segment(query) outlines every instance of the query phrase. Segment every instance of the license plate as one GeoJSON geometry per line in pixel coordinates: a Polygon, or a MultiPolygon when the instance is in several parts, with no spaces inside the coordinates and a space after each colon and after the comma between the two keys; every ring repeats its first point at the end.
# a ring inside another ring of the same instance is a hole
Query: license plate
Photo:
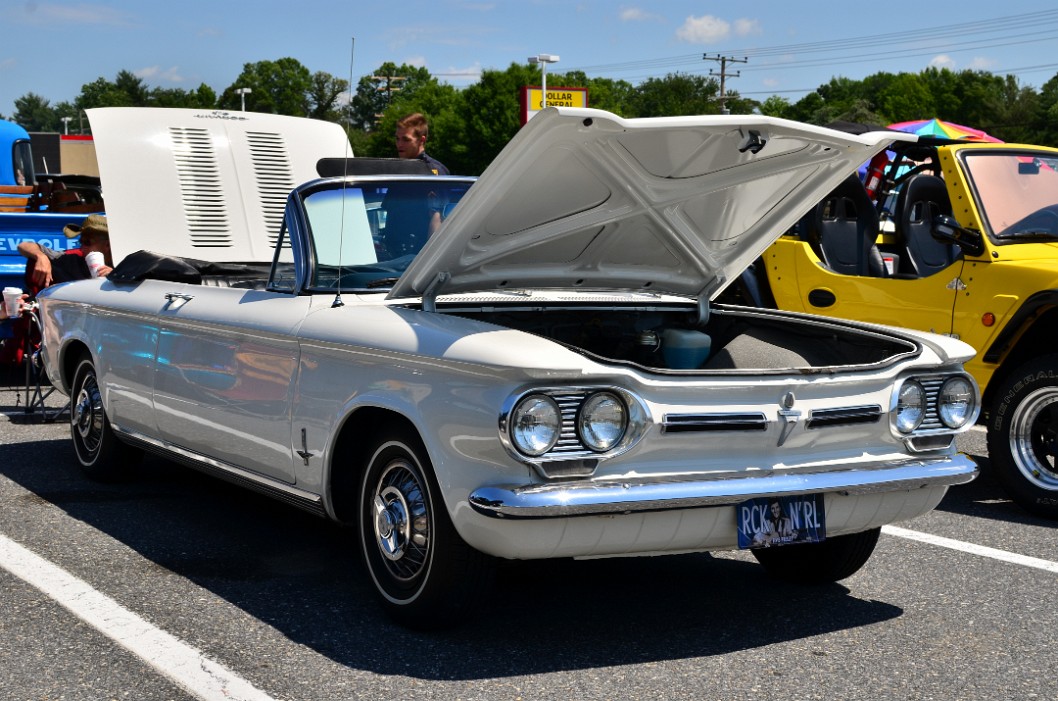
{"type": "Polygon", "coordinates": [[[743,549],[781,546],[790,544],[818,542],[825,540],[825,519],[823,494],[803,495],[752,499],[737,505],[736,510],[738,537],[738,547],[743,549]]]}

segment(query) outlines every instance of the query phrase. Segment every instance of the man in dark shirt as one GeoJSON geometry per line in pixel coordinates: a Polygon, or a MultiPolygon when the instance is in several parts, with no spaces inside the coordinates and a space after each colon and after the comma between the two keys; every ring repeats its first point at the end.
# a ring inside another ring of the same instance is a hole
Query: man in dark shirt
{"type": "Polygon", "coordinates": [[[435,175],[450,175],[448,168],[425,152],[425,144],[428,138],[429,127],[426,119],[421,113],[413,113],[401,119],[397,123],[395,133],[396,146],[399,157],[406,159],[419,159],[426,163],[435,175]]]}

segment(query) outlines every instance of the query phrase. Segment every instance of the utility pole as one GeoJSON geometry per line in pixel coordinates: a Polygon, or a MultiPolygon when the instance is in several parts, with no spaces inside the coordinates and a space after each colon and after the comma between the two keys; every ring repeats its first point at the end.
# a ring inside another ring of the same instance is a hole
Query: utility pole
{"type": "MultiPolygon", "coordinates": [[[[385,85],[376,85],[376,91],[386,93],[386,107],[390,103],[393,92],[399,91],[403,88],[395,87],[395,84],[407,79],[407,77],[391,75],[377,76],[372,75],[369,79],[376,83],[384,81],[385,85]]],[[[380,113],[375,114],[376,125],[383,115],[380,113]]]]}
{"type": "Polygon", "coordinates": [[[714,76],[719,76],[720,80],[720,92],[719,99],[721,106],[721,114],[731,114],[726,106],[726,99],[725,82],[727,77],[740,77],[740,70],[733,73],[727,73],[727,63],[748,63],[748,58],[744,57],[741,59],[717,55],[713,57],[703,53],[703,60],[719,61],[721,67],[719,74],[710,69],[709,75],[714,76]]]}

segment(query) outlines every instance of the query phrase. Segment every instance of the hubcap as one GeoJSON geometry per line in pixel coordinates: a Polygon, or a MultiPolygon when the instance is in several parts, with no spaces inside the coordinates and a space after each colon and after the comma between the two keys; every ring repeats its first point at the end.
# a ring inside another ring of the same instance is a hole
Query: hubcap
{"type": "Polygon", "coordinates": [[[1058,464],[1055,459],[1058,454],[1058,388],[1047,387],[1031,392],[1018,407],[1012,420],[1010,434],[1010,448],[1015,464],[1029,482],[1038,487],[1049,490],[1058,490],[1058,464]]]}
{"type": "Polygon", "coordinates": [[[401,459],[390,464],[383,472],[378,481],[372,501],[373,519],[373,528],[377,546],[384,559],[384,563],[391,575],[400,580],[409,580],[417,575],[425,565],[430,542],[429,513],[424,490],[415,471],[410,464],[401,459]]]}
{"type": "Polygon", "coordinates": [[[71,423],[76,437],[90,454],[95,453],[100,444],[103,428],[104,414],[100,394],[93,375],[89,375],[82,384],[75,401],[72,406],[71,423]]]}

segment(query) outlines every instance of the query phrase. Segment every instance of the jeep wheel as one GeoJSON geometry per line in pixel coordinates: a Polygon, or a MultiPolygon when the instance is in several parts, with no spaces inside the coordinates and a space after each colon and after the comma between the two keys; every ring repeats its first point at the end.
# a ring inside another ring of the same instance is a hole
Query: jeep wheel
{"type": "Polygon", "coordinates": [[[1058,518],[1058,355],[1048,355],[1025,364],[1007,378],[996,393],[988,427],[988,451],[995,473],[1014,501],[1032,513],[1049,518],[1058,518]]]}
{"type": "Polygon", "coordinates": [[[847,578],[856,572],[868,561],[874,550],[880,534],[880,528],[875,528],[867,531],[828,538],[822,542],[753,549],[752,553],[771,576],[786,581],[801,584],[822,584],[834,582],[847,578]]]}
{"type": "Polygon", "coordinates": [[[359,502],[359,538],[368,573],[387,613],[401,624],[414,629],[433,629],[457,624],[477,599],[492,570],[492,559],[471,548],[457,533],[450,519],[421,444],[410,437],[396,433],[379,441],[362,474],[359,502]]]}

